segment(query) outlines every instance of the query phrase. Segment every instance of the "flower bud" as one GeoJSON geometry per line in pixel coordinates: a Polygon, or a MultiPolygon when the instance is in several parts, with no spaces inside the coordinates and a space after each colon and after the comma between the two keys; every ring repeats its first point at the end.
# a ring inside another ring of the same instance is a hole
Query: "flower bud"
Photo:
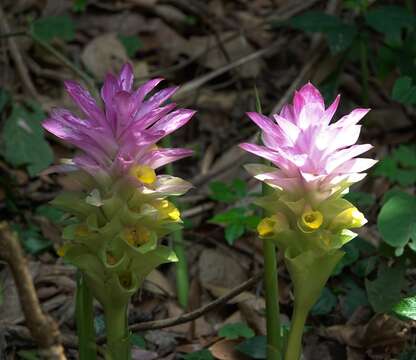
{"type": "Polygon", "coordinates": [[[332,230],[336,229],[340,229],[357,228],[363,226],[367,221],[362,213],[355,207],[351,207],[344,210],[337,215],[332,221],[329,228],[332,230]]]}

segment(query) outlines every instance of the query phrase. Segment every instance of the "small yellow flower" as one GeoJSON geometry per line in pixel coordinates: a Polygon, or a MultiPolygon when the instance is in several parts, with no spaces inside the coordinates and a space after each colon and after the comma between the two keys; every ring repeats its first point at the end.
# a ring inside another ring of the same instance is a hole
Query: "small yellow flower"
{"type": "Polygon", "coordinates": [[[156,202],[152,205],[159,211],[159,215],[161,219],[165,219],[168,218],[171,220],[175,221],[179,221],[181,213],[180,212],[173,204],[167,200],[162,200],[157,202],[156,202]]]}
{"type": "Polygon", "coordinates": [[[140,246],[148,242],[150,239],[151,232],[147,229],[143,227],[144,228],[135,228],[133,229],[129,228],[124,230],[124,237],[125,239],[130,245],[135,246],[140,246]]]}
{"type": "Polygon", "coordinates": [[[153,184],[156,180],[156,175],[155,171],[151,167],[144,165],[137,165],[132,168],[131,172],[134,177],[142,183],[148,185],[149,185],[153,184]]]}
{"type": "Polygon", "coordinates": [[[288,225],[286,217],[281,213],[276,213],[278,214],[275,214],[270,217],[263,218],[260,222],[257,227],[257,231],[260,237],[266,237],[277,233],[288,228],[288,225]]]}
{"type": "Polygon", "coordinates": [[[63,257],[64,257],[67,251],[70,247],[71,245],[68,243],[66,243],[64,244],[57,249],[57,252],[58,256],[63,257]]]}
{"type": "Polygon", "coordinates": [[[331,223],[330,227],[331,229],[348,228],[357,228],[363,226],[366,222],[364,214],[359,211],[356,207],[352,207],[343,211],[336,216],[331,223]]]}
{"type": "Polygon", "coordinates": [[[302,214],[302,215],[298,222],[298,224],[301,230],[305,232],[311,232],[316,230],[320,228],[323,222],[323,216],[321,212],[317,211],[307,211],[302,214]]]}

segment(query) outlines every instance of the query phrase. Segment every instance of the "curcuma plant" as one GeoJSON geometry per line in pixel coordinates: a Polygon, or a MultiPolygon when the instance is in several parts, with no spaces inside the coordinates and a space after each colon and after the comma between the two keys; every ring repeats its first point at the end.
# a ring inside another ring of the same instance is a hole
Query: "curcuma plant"
{"type": "Polygon", "coordinates": [[[365,177],[363,172],[375,164],[375,160],[356,157],[372,148],[371,144],[355,145],[362,127],[356,124],[368,113],[369,109],[356,109],[336,122],[330,123],[339,103],[339,95],[326,110],[322,96],[312,84],[308,83],[294,94],[293,105],[285,105],[279,114],[273,115],[273,120],[258,113],[247,114],[261,129],[264,146],[247,143],[239,145],[245,150],[268,160],[275,166],[250,164],[245,167],[254,177],[270,186],[273,190],[268,192],[266,196],[258,199],[257,204],[265,209],[267,216],[259,224],[257,230],[264,242],[273,242],[284,252],[284,260],[294,285],[294,310],[284,360],[298,360],[301,353],[301,342],[304,325],[309,311],[316,301],[333,270],[344,254],[341,247],[357,235],[349,229],[363,226],[366,222],[364,215],[352,204],[342,197],[348,192],[349,186],[365,177]]]}
{"type": "Polygon", "coordinates": [[[121,360],[130,358],[130,350],[127,323],[127,309],[131,296],[138,290],[147,274],[160,264],[177,261],[176,256],[170,248],[159,244],[159,238],[181,227],[180,212],[166,197],[182,195],[191,187],[190,183],[176,177],[156,174],[155,170],[178,159],[191,155],[191,151],[186,149],[160,148],[156,145],[160,140],[188,122],[194,114],[194,110],[176,109],[174,103],[165,104],[178,88],[170,87],[148,96],[162,79],[150,80],[136,90],[132,90],[134,75],[130,65],[126,63],[117,77],[109,73],[100,92],[105,108],[100,108],[90,94],[77,83],[70,81],[65,82],[66,91],[83,113],[83,119],[64,109],[54,109],[49,118],[43,122],[43,127],[54,135],[80,149],[80,154],[56,167],[57,171],[74,172],[74,176],[81,186],[79,191],[62,193],[52,203],[69,213],[73,222],[64,229],[63,236],[66,241],[58,253],[82,272],[89,289],[104,309],[107,337],[106,358],[121,360]]]}

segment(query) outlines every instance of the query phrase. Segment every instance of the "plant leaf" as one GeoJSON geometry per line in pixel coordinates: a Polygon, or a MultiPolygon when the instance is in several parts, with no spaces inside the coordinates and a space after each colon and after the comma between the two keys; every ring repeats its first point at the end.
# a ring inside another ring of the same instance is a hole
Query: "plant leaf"
{"type": "Polygon", "coordinates": [[[232,324],[227,324],[225,325],[219,330],[218,335],[227,339],[231,340],[241,338],[239,337],[249,338],[253,337],[255,334],[253,330],[250,327],[243,323],[234,323],[232,324]]]}
{"type": "Polygon", "coordinates": [[[45,115],[39,107],[34,106],[32,111],[28,111],[21,106],[15,105],[10,116],[6,121],[3,131],[2,138],[4,145],[4,157],[9,163],[15,166],[27,166],[28,171],[31,176],[35,176],[42,170],[48,167],[53,162],[53,152],[43,135],[43,131],[40,124],[41,120],[45,119],[45,115]]]}

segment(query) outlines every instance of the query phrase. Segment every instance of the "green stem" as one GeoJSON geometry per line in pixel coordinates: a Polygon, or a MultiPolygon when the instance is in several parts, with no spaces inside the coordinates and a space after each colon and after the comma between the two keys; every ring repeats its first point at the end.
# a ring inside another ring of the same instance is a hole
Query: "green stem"
{"type": "Polygon", "coordinates": [[[188,304],[189,284],[188,265],[187,260],[186,251],[183,240],[183,234],[182,230],[178,230],[172,234],[173,242],[173,249],[177,256],[178,260],[176,264],[176,280],[178,301],[182,308],[186,309],[188,304]]]}
{"type": "MultiPolygon", "coordinates": [[[[176,284],[178,301],[182,308],[187,308],[189,296],[189,283],[188,266],[186,252],[183,239],[183,230],[176,230],[172,235],[173,245],[173,249],[177,256],[178,260],[175,265],[176,273],[176,284]]],[[[163,146],[168,147],[168,148],[172,146],[171,140],[169,136],[168,136],[163,139],[163,146]]],[[[174,174],[174,169],[172,163],[171,163],[166,166],[166,170],[167,174],[172,175],[174,174]]]]}
{"type": "Polygon", "coordinates": [[[278,290],[278,275],[277,271],[276,248],[274,244],[271,241],[263,240],[264,266],[265,269],[264,274],[264,278],[266,301],[266,314],[267,336],[267,360],[277,360],[281,359],[281,353],[282,345],[281,347],[280,320],[280,316],[278,290]]]}
{"type": "Polygon", "coordinates": [[[293,312],[291,324],[286,352],[285,356],[285,360],[299,360],[300,358],[302,346],[302,339],[304,327],[308,313],[304,308],[295,305],[294,312],[293,312]]]}
{"type": "Polygon", "coordinates": [[[104,307],[104,312],[106,331],[107,341],[106,360],[130,360],[131,355],[127,315],[127,309],[128,305],[127,303],[123,305],[111,304],[104,307]]]}
{"type": "Polygon", "coordinates": [[[362,38],[360,42],[360,58],[361,64],[362,86],[362,97],[364,106],[368,106],[369,102],[369,79],[368,58],[368,53],[367,44],[365,40],[365,38],[362,38]]]}
{"type": "Polygon", "coordinates": [[[93,298],[92,294],[85,281],[81,272],[78,270],[77,277],[76,304],[76,314],[77,332],[79,344],[79,360],[96,360],[96,349],[95,336],[94,321],[93,298]]]}

